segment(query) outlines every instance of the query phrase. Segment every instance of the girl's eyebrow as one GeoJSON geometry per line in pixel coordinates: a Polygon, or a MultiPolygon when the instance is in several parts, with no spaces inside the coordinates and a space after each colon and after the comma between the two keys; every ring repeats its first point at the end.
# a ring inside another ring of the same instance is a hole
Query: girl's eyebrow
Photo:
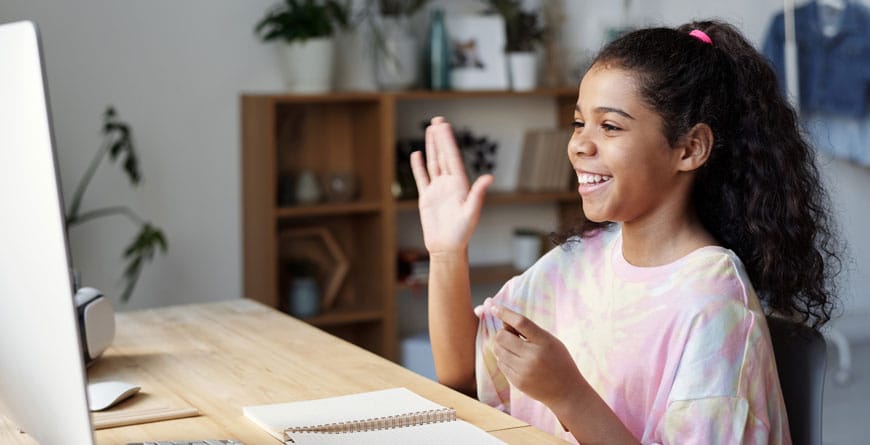
{"type": "MultiPolygon", "coordinates": [[[[621,109],[610,107],[605,107],[597,107],[593,110],[596,112],[602,114],[610,112],[616,113],[620,115],[630,119],[635,120],[635,118],[623,110],[621,109]]],[[[579,104],[575,104],[575,111],[580,113],[580,108],[579,104]]]]}

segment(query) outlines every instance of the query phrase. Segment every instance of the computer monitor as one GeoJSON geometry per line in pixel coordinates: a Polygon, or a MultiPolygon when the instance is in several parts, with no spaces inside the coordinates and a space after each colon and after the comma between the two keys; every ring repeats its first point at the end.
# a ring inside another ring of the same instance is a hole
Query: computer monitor
{"type": "Polygon", "coordinates": [[[41,444],[94,444],[86,392],[86,378],[73,298],[73,288],[64,216],[52,134],[45,77],[37,28],[33,23],[24,21],[0,25],[0,405],[5,405],[4,414],[41,444]]]}

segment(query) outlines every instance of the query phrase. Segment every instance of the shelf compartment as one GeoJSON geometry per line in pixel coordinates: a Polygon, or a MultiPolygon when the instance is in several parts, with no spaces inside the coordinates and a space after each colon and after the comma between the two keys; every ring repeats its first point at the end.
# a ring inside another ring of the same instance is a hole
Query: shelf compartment
{"type": "MultiPolygon", "coordinates": [[[[327,97],[321,97],[322,101],[310,103],[284,103],[278,99],[275,106],[275,125],[276,161],[275,170],[276,178],[293,178],[303,171],[313,172],[320,182],[331,174],[351,174],[356,184],[357,200],[364,203],[379,201],[383,198],[382,176],[389,172],[384,171],[380,157],[372,155],[380,152],[381,136],[379,121],[380,111],[380,102],[367,100],[356,102],[326,101],[327,97]]],[[[354,200],[344,204],[354,204],[354,200]]]]}
{"type": "MultiPolygon", "coordinates": [[[[375,279],[383,276],[384,252],[382,246],[383,238],[375,234],[382,233],[383,216],[379,214],[338,214],[329,216],[309,217],[279,221],[277,231],[279,241],[278,260],[279,267],[283,262],[307,258],[313,260],[318,264],[328,264],[323,258],[323,249],[312,248],[311,243],[307,241],[292,243],[293,239],[288,240],[283,234],[309,230],[314,231],[326,231],[341,251],[341,256],[349,262],[348,270],[336,292],[330,311],[351,311],[363,307],[370,309],[385,308],[384,296],[389,292],[382,279],[375,279]]],[[[291,285],[290,273],[279,272],[278,294],[283,303],[291,285]]],[[[327,275],[323,273],[318,274],[321,290],[326,291],[327,275]]]]}

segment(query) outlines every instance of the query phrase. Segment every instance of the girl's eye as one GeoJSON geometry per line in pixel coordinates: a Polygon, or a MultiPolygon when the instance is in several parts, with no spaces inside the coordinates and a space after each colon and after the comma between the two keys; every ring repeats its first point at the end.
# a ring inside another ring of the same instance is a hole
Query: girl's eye
{"type": "Polygon", "coordinates": [[[585,125],[585,123],[581,121],[577,120],[576,120],[572,122],[572,127],[575,129],[580,129],[584,127],[585,125]]]}
{"type": "Polygon", "coordinates": [[[605,123],[600,126],[604,129],[604,130],[609,132],[621,130],[622,129],[618,127],[610,124],[605,123]]]}

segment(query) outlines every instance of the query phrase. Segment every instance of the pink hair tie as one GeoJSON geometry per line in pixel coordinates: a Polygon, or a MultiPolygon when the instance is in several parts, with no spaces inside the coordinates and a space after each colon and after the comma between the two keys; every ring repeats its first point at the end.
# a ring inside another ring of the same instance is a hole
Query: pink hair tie
{"type": "Polygon", "coordinates": [[[712,45],[712,41],[710,37],[704,32],[698,29],[694,29],[688,34],[691,36],[705,43],[712,45]]]}

